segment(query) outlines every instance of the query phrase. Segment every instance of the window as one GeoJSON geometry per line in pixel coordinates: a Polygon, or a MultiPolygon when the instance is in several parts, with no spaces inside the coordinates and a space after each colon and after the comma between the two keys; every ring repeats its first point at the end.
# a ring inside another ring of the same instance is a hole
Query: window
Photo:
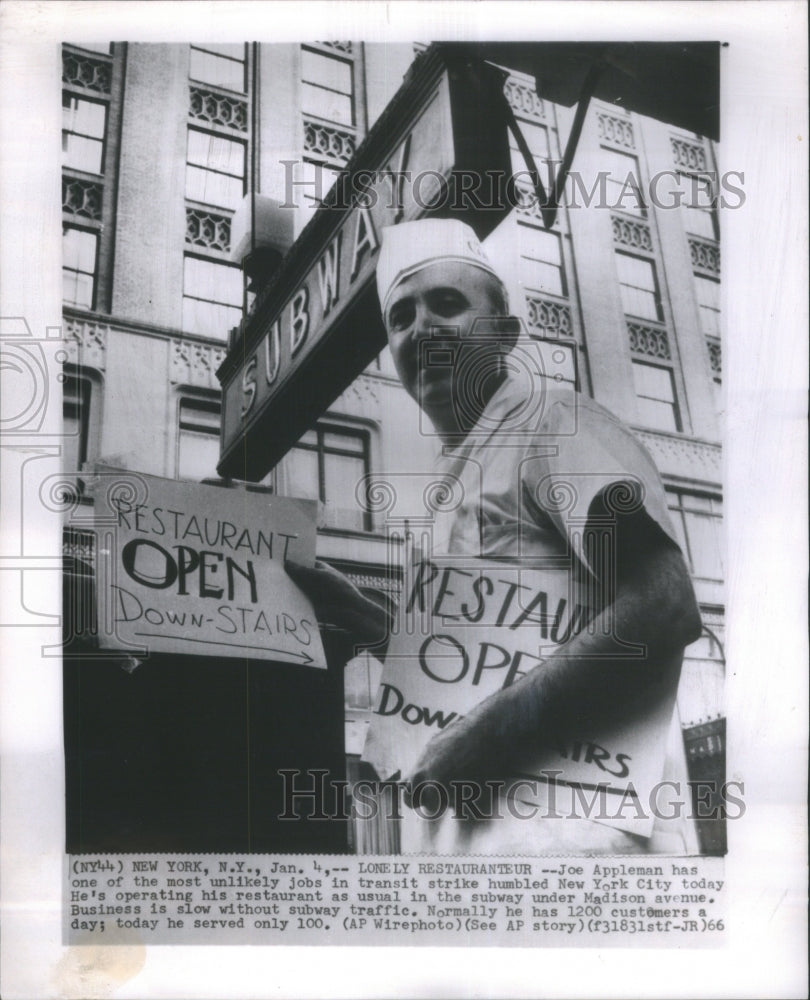
{"type": "Polygon", "coordinates": [[[245,145],[241,142],[189,127],[188,136],[185,195],[189,199],[207,204],[236,210],[244,194],[245,162],[245,145]]]}
{"type": "Polygon", "coordinates": [[[684,661],[678,691],[678,703],[683,727],[716,718],[724,713],[724,692],[725,670],[724,652],[722,644],[725,638],[723,624],[711,624],[701,636],[684,651],[684,661]]]}
{"type": "Polygon", "coordinates": [[[106,42],[77,41],[74,47],[69,44],[62,45],[62,201],[63,223],[63,301],[69,305],[105,312],[110,306],[114,229],[106,215],[109,195],[115,192],[120,138],[119,129],[111,127],[122,105],[124,79],[121,70],[121,46],[106,42]]]}
{"type": "Polygon", "coordinates": [[[691,571],[697,577],[721,582],[724,577],[722,550],[722,503],[721,498],[667,489],[668,500],[680,546],[691,571]]]}
{"type": "Polygon", "coordinates": [[[354,125],[353,100],[353,64],[349,61],[302,48],[302,111],[306,114],[348,126],[354,125]]]}
{"type": "Polygon", "coordinates": [[[305,208],[314,209],[320,204],[331,189],[340,173],[340,169],[331,167],[305,160],[298,167],[296,182],[296,190],[302,194],[302,203],[305,208]]]}
{"type": "Polygon", "coordinates": [[[89,379],[67,374],[63,386],[63,470],[68,473],[79,471],[88,457],[89,422],[92,387],[89,379]]]}
{"type": "Polygon", "coordinates": [[[616,258],[624,314],[660,321],[663,317],[654,263],[650,261],[617,251],[616,258]]]}
{"type": "Polygon", "coordinates": [[[305,224],[332,187],[341,170],[354,153],[357,142],[354,111],[355,77],[355,64],[351,57],[342,57],[301,46],[301,104],[304,134],[303,151],[306,159],[299,164],[296,174],[297,205],[301,210],[298,220],[299,224],[305,224]]]}
{"type": "Polygon", "coordinates": [[[202,45],[192,45],[190,49],[190,64],[189,75],[191,79],[241,92],[245,92],[245,44],[220,44],[206,43],[202,45]]]}
{"type": "Polygon", "coordinates": [[[600,154],[600,169],[608,172],[606,184],[607,205],[629,214],[644,217],[645,211],[639,181],[639,167],[637,158],[633,155],[602,147],[600,154]]]}
{"type": "Polygon", "coordinates": [[[65,92],[62,98],[63,115],[62,134],[63,166],[97,174],[103,173],[105,127],[106,125],[106,105],[81,98],[65,92]]]}
{"type": "Polygon", "coordinates": [[[184,261],[183,311],[183,327],[184,331],[226,340],[231,329],[240,323],[242,316],[243,290],[243,276],[239,267],[197,257],[186,254],[184,261]]]}
{"type": "Polygon", "coordinates": [[[71,226],[63,226],[63,301],[68,304],[89,309],[94,309],[98,237],[96,233],[71,226]]]}
{"type": "Polygon", "coordinates": [[[369,435],[366,431],[320,423],[317,428],[306,433],[286,457],[287,495],[321,500],[324,505],[325,527],[360,531],[372,530],[370,513],[358,504],[355,493],[358,482],[369,473],[369,435]]]}
{"type": "Polygon", "coordinates": [[[713,279],[696,274],[694,277],[699,308],[701,328],[704,335],[720,337],[720,287],[719,282],[713,279]]]}
{"type": "Polygon", "coordinates": [[[714,186],[710,177],[704,177],[694,174],[681,174],[679,187],[683,194],[681,205],[684,216],[684,224],[686,231],[694,235],[714,240],[718,239],[719,233],[714,186]]]}
{"type": "MultiPolygon", "coordinates": [[[[549,177],[546,162],[550,157],[548,131],[545,126],[535,124],[522,120],[518,120],[518,125],[534,159],[534,163],[544,187],[548,190],[549,186],[549,177]]],[[[514,135],[509,129],[509,143],[511,162],[513,172],[520,175],[519,180],[526,184],[531,183],[526,175],[527,166],[518,148],[514,135]]]]}
{"type": "Polygon", "coordinates": [[[216,400],[182,399],[180,403],[179,430],[177,462],[177,476],[181,479],[199,481],[203,479],[217,477],[216,467],[219,457],[220,405],[216,400]]]}
{"type": "Polygon", "coordinates": [[[563,296],[567,295],[563,270],[560,239],[558,233],[520,226],[519,233],[521,254],[520,261],[520,281],[523,288],[528,291],[546,292],[554,295],[563,296]]]}
{"type": "Polygon", "coordinates": [[[679,413],[677,405],[672,371],[667,368],[633,360],[632,364],[635,390],[637,398],[639,418],[642,425],[655,429],[677,431],[681,430],[679,413]]]}

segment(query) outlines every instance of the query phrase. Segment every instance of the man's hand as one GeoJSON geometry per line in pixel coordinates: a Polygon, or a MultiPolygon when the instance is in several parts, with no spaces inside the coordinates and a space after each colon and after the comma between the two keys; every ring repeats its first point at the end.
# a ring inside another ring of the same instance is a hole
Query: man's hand
{"type": "Polygon", "coordinates": [[[421,782],[429,781],[444,784],[455,781],[501,777],[512,760],[512,745],[508,736],[509,720],[511,715],[510,702],[515,700],[512,688],[506,688],[494,693],[457,720],[436,734],[425,747],[416,764],[404,778],[414,787],[421,782]]]}
{"type": "Polygon", "coordinates": [[[509,687],[492,694],[461,719],[441,731],[429,742],[411,773],[404,776],[414,786],[421,781],[445,782],[504,776],[542,746],[555,742],[554,733],[571,731],[573,727],[597,728],[609,721],[616,724],[638,718],[659,698],[662,690],[677,684],[679,659],[676,654],[699,635],[700,623],[691,583],[680,552],[667,542],[636,554],[635,563],[620,576],[614,601],[592,624],[509,687]],[[627,657],[616,637],[643,644],[647,650],[645,657],[627,657]]]}
{"type": "Polygon", "coordinates": [[[428,781],[446,785],[453,781],[485,777],[488,769],[486,739],[480,731],[475,719],[468,716],[457,720],[434,736],[424,749],[412,771],[402,778],[414,787],[422,782],[428,781]]]}
{"type": "Polygon", "coordinates": [[[345,576],[322,562],[316,561],[314,568],[290,560],[286,560],[285,568],[291,578],[307,595],[313,604],[319,625],[344,632],[347,642],[347,659],[354,655],[357,647],[378,645],[385,642],[390,628],[390,614],[386,609],[361,593],[345,576]]]}

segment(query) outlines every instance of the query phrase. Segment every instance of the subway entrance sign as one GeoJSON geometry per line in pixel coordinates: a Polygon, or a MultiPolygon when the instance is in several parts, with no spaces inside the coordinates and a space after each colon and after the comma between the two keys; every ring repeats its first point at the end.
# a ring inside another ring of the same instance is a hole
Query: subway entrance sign
{"type": "Polygon", "coordinates": [[[223,389],[220,475],[254,481],[264,476],[386,344],[374,279],[383,227],[429,215],[452,216],[468,222],[483,239],[514,205],[503,93],[504,72],[478,59],[436,44],[417,62],[321,206],[261,293],[217,373],[223,389]]]}

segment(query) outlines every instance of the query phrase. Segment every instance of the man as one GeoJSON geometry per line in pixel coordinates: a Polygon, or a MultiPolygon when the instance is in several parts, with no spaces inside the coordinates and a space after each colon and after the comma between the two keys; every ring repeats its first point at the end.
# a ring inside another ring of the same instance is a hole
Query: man
{"type": "MultiPolygon", "coordinates": [[[[464,501],[449,515],[437,519],[433,554],[512,560],[571,559],[571,588],[594,595],[591,619],[538,666],[489,697],[430,740],[407,781],[445,783],[516,774],[528,751],[574,730],[642,718],[677,686],[683,648],[699,636],[700,620],[691,584],[668,517],[664,493],[652,461],[626,428],[596,403],[545,378],[528,379],[515,345],[519,324],[503,320],[508,312],[504,287],[471,229],[457,220],[422,220],[386,229],[377,269],[378,292],[391,353],[401,382],[429,419],[444,444],[438,466],[447,479],[463,483],[464,501]],[[606,517],[613,523],[611,564],[601,564],[593,541],[606,517]],[[560,489],[572,491],[582,517],[577,531],[553,498],[560,489]],[[642,658],[627,656],[627,642],[647,648],[642,658]]],[[[516,816],[466,822],[446,816],[432,823],[418,823],[410,813],[405,822],[409,850],[480,853],[540,851],[618,853],[649,850],[653,842],[589,819],[515,822],[516,816]]],[[[330,570],[320,566],[313,570],[293,566],[293,576],[311,595],[320,619],[340,626],[360,644],[378,641],[387,624],[385,613],[330,570]]],[[[682,850],[683,846],[658,835],[658,849],[682,850]]]]}

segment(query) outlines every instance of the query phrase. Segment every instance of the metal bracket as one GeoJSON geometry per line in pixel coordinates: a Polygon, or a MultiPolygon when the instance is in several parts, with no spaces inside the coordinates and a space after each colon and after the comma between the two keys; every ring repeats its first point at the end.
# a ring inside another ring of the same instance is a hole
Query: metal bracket
{"type": "Polygon", "coordinates": [[[589,105],[599,79],[606,66],[604,56],[590,66],[581,89],[574,118],[560,166],[555,176],[551,194],[547,195],[539,175],[534,159],[505,93],[503,99],[504,112],[507,126],[512,133],[528,170],[534,191],[537,196],[544,228],[551,229],[556,221],[560,201],[576,150],[589,105]]]}

